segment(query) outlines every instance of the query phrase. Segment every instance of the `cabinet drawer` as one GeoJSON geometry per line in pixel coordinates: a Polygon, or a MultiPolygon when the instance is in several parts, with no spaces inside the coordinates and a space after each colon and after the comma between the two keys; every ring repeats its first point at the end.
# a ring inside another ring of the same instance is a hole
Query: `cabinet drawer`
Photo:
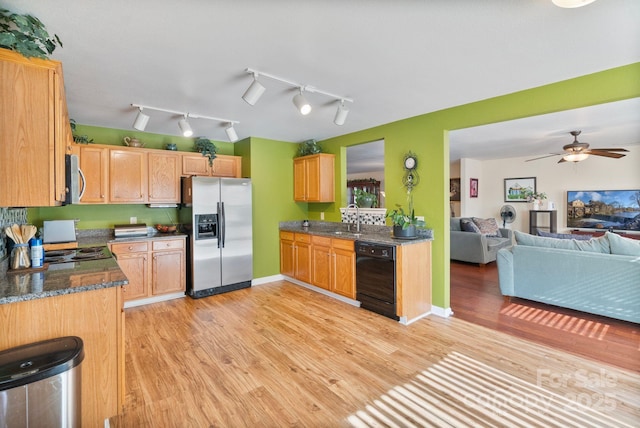
{"type": "Polygon", "coordinates": [[[292,241],[294,240],[294,233],[292,232],[284,231],[280,231],[280,239],[292,241]]]}
{"type": "Polygon", "coordinates": [[[111,245],[111,249],[112,253],[118,254],[122,254],[134,252],[144,252],[148,251],[148,244],[145,240],[145,242],[136,241],[138,242],[132,242],[113,244],[111,245]]]}
{"type": "Polygon", "coordinates": [[[327,237],[316,236],[312,236],[312,240],[311,242],[315,245],[330,247],[331,245],[331,238],[327,237]]]}
{"type": "Polygon", "coordinates": [[[167,250],[184,249],[184,240],[182,239],[170,240],[154,240],[152,244],[152,250],[154,251],[167,250]]]}
{"type": "Polygon", "coordinates": [[[354,241],[350,240],[338,239],[334,239],[333,238],[332,243],[333,248],[337,248],[347,250],[354,251],[354,241]]]}
{"type": "Polygon", "coordinates": [[[300,233],[296,233],[295,236],[295,240],[296,242],[309,243],[311,242],[311,235],[300,233]]]}

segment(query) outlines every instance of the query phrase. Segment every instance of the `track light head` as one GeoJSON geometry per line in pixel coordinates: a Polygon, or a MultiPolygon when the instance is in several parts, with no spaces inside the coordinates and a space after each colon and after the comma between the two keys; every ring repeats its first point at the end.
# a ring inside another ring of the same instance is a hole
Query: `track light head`
{"type": "Polygon", "coordinates": [[[238,136],[233,126],[233,123],[229,123],[229,125],[225,130],[225,131],[230,142],[233,142],[231,143],[238,141],[238,136]]]}
{"type": "Polygon", "coordinates": [[[184,118],[179,120],[179,127],[184,137],[190,137],[193,135],[193,131],[190,125],[187,120],[187,115],[185,115],[184,118]]]}
{"type": "Polygon", "coordinates": [[[150,118],[149,116],[143,113],[143,108],[139,106],[139,111],[133,124],[133,128],[140,131],[144,131],[147,125],[150,118]]]}
{"type": "Polygon", "coordinates": [[[265,91],[267,89],[257,80],[258,76],[257,73],[254,73],[254,80],[242,96],[242,99],[252,106],[255,105],[265,91]]]}
{"type": "Polygon", "coordinates": [[[302,115],[306,115],[310,113],[312,109],[311,106],[305,98],[302,93],[302,88],[300,88],[300,92],[294,96],[293,101],[293,102],[296,107],[300,112],[302,115]]]}
{"type": "Polygon", "coordinates": [[[334,123],[339,126],[344,124],[349,113],[349,109],[345,106],[344,101],[345,100],[341,100],[339,105],[338,106],[334,120],[334,123]]]}

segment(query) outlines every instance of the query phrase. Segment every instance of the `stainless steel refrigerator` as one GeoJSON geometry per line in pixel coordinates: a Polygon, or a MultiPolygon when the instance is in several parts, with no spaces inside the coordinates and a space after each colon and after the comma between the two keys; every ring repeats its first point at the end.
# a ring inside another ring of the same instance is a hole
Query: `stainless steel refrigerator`
{"type": "Polygon", "coordinates": [[[252,188],[250,179],[198,177],[188,177],[183,179],[183,203],[187,217],[191,219],[192,231],[189,241],[190,265],[187,288],[187,294],[194,298],[198,298],[249,287],[253,276],[252,265],[252,188]]]}

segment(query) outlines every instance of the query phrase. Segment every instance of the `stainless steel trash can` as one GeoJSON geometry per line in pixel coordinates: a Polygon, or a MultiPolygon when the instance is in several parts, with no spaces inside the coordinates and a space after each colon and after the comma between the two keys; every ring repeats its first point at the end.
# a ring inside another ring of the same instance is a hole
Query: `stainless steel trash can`
{"type": "Polygon", "coordinates": [[[0,351],[0,420],[2,427],[39,427],[81,427],[81,363],[84,358],[83,342],[80,337],[68,336],[39,342],[0,351]]]}

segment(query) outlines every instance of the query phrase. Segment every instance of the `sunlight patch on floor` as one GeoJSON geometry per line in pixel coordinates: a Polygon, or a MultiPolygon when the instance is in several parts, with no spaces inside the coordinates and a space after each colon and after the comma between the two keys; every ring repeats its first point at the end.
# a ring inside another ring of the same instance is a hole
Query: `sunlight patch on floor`
{"type": "Polygon", "coordinates": [[[592,321],[587,321],[578,317],[559,313],[546,309],[535,308],[515,303],[511,303],[501,309],[500,314],[528,321],[540,325],[562,330],[566,332],[599,340],[603,340],[611,325],[592,321]]]}
{"type": "Polygon", "coordinates": [[[532,426],[631,427],[614,417],[617,404],[615,393],[615,382],[601,385],[596,391],[581,384],[581,380],[590,374],[580,370],[575,373],[554,373],[543,367],[538,367],[536,384],[525,381],[460,353],[453,352],[420,374],[411,382],[395,387],[360,410],[349,416],[346,421],[351,426],[356,428],[375,427],[484,426],[532,426]]]}

